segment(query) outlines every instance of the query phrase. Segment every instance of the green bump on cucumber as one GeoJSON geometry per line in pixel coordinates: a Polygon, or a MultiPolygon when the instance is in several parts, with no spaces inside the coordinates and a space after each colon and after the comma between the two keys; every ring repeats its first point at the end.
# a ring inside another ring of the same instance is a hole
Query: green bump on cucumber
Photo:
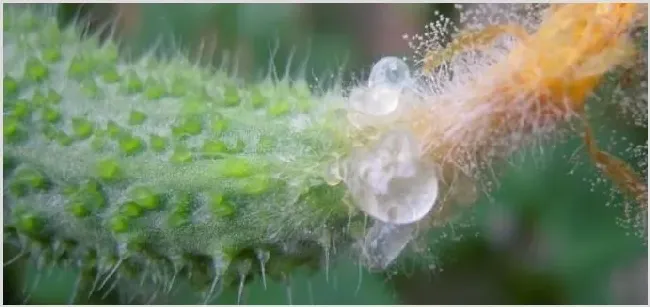
{"type": "MultiPolygon", "coordinates": [[[[350,246],[351,237],[345,224],[363,214],[350,209],[344,187],[325,185],[322,169],[336,156],[344,156],[351,147],[346,119],[330,116],[334,110],[345,105],[345,97],[335,92],[313,95],[303,79],[290,82],[271,79],[255,80],[248,84],[224,71],[197,66],[180,55],[167,59],[122,59],[117,43],[82,34],[83,25],[58,28],[52,6],[9,5],[5,6],[4,65],[13,69],[6,71],[3,80],[6,111],[3,116],[5,169],[5,229],[14,229],[21,245],[44,241],[40,250],[56,250],[65,263],[76,264],[80,269],[106,276],[116,266],[114,273],[121,280],[147,283],[146,289],[167,291],[172,278],[185,279],[207,295],[214,280],[223,277],[224,286],[238,287],[240,268],[247,268],[252,276],[287,276],[305,266],[318,266],[324,259],[321,233],[329,233],[339,247],[350,246]],[[306,124],[298,129],[292,122],[295,116],[307,117],[306,124]],[[253,251],[268,251],[266,262],[258,261],[253,251]],[[61,254],[61,245],[70,250],[61,254]]],[[[38,259],[40,251],[33,250],[33,257],[38,259]]]]}

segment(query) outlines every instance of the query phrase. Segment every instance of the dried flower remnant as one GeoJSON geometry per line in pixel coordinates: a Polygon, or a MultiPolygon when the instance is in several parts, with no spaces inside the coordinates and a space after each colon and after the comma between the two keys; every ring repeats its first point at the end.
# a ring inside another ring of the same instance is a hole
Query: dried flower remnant
{"type": "Polygon", "coordinates": [[[618,158],[599,149],[595,141],[590,127],[586,124],[585,141],[589,155],[599,169],[614,182],[621,191],[631,197],[645,210],[647,209],[647,198],[648,194],[647,187],[644,182],[634,170],[623,161],[618,158]]]}
{"type": "MultiPolygon", "coordinates": [[[[430,160],[441,165],[452,165],[464,173],[476,175],[492,165],[491,160],[503,158],[526,143],[567,132],[564,124],[583,118],[586,101],[601,82],[605,73],[630,63],[638,54],[631,34],[637,27],[647,24],[647,6],[636,4],[573,4],[569,5],[551,5],[546,10],[532,9],[501,24],[490,24],[490,17],[482,27],[472,26],[470,30],[460,32],[446,48],[435,48],[433,43],[423,42],[413,47],[428,49],[423,52],[421,78],[430,92],[423,98],[427,103],[412,115],[412,130],[425,145],[424,151],[430,160]],[[536,19],[542,20],[534,27],[536,19]]],[[[632,175],[622,163],[608,155],[598,154],[593,142],[589,142],[590,153],[597,163],[605,166],[607,175],[625,190],[631,191],[640,202],[644,202],[645,184],[637,177],[632,175]]],[[[452,27],[445,22],[439,22],[442,28],[429,27],[433,33],[426,37],[442,37],[440,33],[452,27]]],[[[478,9],[473,12],[464,12],[465,19],[472,20],[486,10],[478,9]]]]}
{"type": "MultiPolygon", "coordinates": [[[[422,69],[414,73],[414,79],[392,95],[380,95],[390,100],[389,108],[373,95],[352,94],[349,119],[373,141],[386,142],[366,129],[370,126],[386,136],[398,130],[412,136],[420,151],[413,155],[419,164],[432,165],[437,183],[435,190],[439,193],[425,214],[401,223],[392,222],[377,205],[368,207],[368,197],[356,197],[357,206],[376,220],[363,242],[367,261],[383,267],[394,258],[395,249],[401,250],[411,240],[415,226],[423,223],[433,225],[449,221],[452,205],[475,201],[477,184],[483,184],[481,177],[493,175],[494,165],[522,147],[541,141],[584,132],[569,125],[585,118],[585,104],[604,79],[606,73],[630,64],[639,54],[631,34],[639,26],[644,24],[646,6],[634,4],[573,4],[569,5],[552,5],[545,8],[522,5],[524,13],[511,14],[505,11],[505,21],[492,18],[494,11],[483,7],[462,13],[466,26],[445,48],[437,42],[456,27],[450,20],[443,18],[429,25],[427,34],[414,36],[411,42],[422,69]],[[459,178],[462,185],[454,184],[459,178]]],[[[647,208],[646,186],[638,175],[622,161],[598,149],[587,126],[585,138],[589,155],[599,168],[623,191],[633,196],[643,209],[647,208]]],[[[348,178],[344,179],[352,193],[362,191],[358,183],[366,182],[355,168],[366,170],[363,160],[352,160],[346,169],[348,178]]],[[[371,154],[364,154],[364,159],[372,161],[371,154]]]]}

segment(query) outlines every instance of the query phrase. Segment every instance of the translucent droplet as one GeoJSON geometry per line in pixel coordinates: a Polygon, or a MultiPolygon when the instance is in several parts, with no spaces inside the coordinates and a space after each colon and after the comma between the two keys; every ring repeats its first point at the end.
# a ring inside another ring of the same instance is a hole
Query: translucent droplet
{"type": "MultiPolygon", "coordinates": [[[[378,116],[384,116],[396,113],[400,105],[400,101],[406,87],[409,87],[412,82],[409,69],[406,63],[400,59],[395,57],[385,57],[376,63],[372,69],[368,81],[368,87],[359,87],[352,90],[349,97],[349,105],[352,110],[365,115],[378,116]]],[[[362,121],[368,121],[362,117],[362,121]]]]}
{"type": "Polygon", "coordinates": [[[370,88],[381,87],[386,87],[400,89],[406,87],[411,80],[410,71],[408,65],[402,60],[396,57],[384,57],[377,62],[372,68],[368,80],[368,84],[370,88]]]}
{"type": "Polygon", "coordinates": [[[357,153],[348,160],[345,182],[357,207],[373,218],[390,224],[408,224],[421,220],[433,207],[438,196],[438,180],[437,173],[433,166],[422,162],[419,157],[419,148],[417,142],[411,134],[399,131],[393,131],[387,133],[380,141],[376,147],[367,152],[357,153]]]}
{"type": "Polygon", "coordinates": [[[365,265],[370,268],[384,270],[395,260],[406,246],[412,239],[415,232],[416,224],[403,225],[399,225],[384,223],[380,221],[376,221],[369,230],[361,245],[362,259],[365,265]]]}
{"type": "Polygon", "coordinates": [[[378,86],[380,87],[362,88],[356,88],[350,93],[349,102],[350,107],[354,110],[361,113],[378,116],[389,114],[395,111],[399,105],[399,102],[401,91],[395,88],[384,86],[378,86]]]}
{"type": "Polygon", "coordinates": [[[339,184],[343,179],[343,175],[345,170],[343,166],[337,158],[336,160],[326,165],[323,177],[327,184],[333,186],[339,184]]]}

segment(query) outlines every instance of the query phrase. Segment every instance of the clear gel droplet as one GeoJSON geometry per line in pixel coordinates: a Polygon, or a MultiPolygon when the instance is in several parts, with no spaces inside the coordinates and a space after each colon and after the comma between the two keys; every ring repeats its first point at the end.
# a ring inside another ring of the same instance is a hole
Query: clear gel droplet
{"type": "MultiPolygon", "coordinates": [[[[383,117],[387,115],[397,113],[403,93],[404,88],[408,87],[412,81],[409,69],[406,63],[398,58],[394,57],[384,57],[373,66],[370,74],[367,87],[361,86],[352,90],[349,97],[349,106],[352,110],[361,114],[379,117],[383,117]]],[[[363,116],[361,116],[362,121],[368,121],[363,119],[363,116]]],[[[356,123],[363,126],[363,123],[356,123]]]]}
{"type": "Polygon", "coordinates": [[[339,184],[343,180],[343,176],[345,171],[344,166],[339,159],[335,159],[335,160],[326,165],[323,176],[324,179],[327,184],[333,186],[339,184]]]}
{"type": "Polygon", "coordinates": [[[348,160],[348,171],[345,177],[345,182],[348,187],[356,206],[370,216],[385,223],[398,224],[408,224],[421,220],[433,207],[438,196],[438,180],[437,173],[433,166],[422,162],[419,157],[419,150],[417,142],[411,134],[400,131],[393,131],[387,133],[380,141],[376,147],[367,152],[357,153],[348,160]]]}
{"type": "Polygon", "coordinates": [[[411,80],[410,71],[408,65],[400,59],[396,57],[384,57],[377,62],[372,68],[368,80],[368,84],[370,88],[383,87],[395,88],[400,90],[408,85],[411,80]]]}
{"type": "Polygon", "coordinates": [[[400,91],[394,88],[383,86],[379,87],[365,88],[356,88],[350,93],[349,102],[350,107],[354,110],[361,113],[370,115],[379,116],[389,114],[395,111],[399,105],[400,91]]]}
{"type": "Polygon", "coordinates": [[[390,224],[379,221],[375,222],[368,232],[361,244],[361,253],[364,264],[369,268],[383,270],[387,268],[399,255],[406,246],[412,239],[415,233],[416,224],[400,225],[390,224]]]}

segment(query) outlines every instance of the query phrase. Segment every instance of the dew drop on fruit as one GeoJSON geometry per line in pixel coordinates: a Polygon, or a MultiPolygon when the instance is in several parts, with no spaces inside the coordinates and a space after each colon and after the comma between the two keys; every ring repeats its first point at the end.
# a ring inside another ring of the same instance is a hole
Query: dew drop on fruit
{"type": "Polygon", "coordinates": [[[415,233],[416,224],[399,225],[384,223],[380,221],[376,221],[370,229],[361,244],[361,251],[362,259],[367,266],[374,269],[384,270],[395,260],[406,246],[412,239],[415,233]]]}
{"type": "Polygon", "coordinates": [[[422,162],[419,157],[419,149],[417,141],[410,133],[399,131],[390,131],[379,142],[377,146],[368,152],[357,153],[349,158],[347,165],[347,173],[344,179],[356,206],[370,216],[382,222],[393,224],[408,224],[421,220],[433,207],[438,196],[438,180],[436,171],[433,166],[422,162]]]}
{"type": "Polygon", "coordinates": [[[368,80],[368,86],[371,88],[386,87],[400,90],[408,85],[411,80],[410,71],[408,65],[400,59],[396,57],[384,57],[377,62],[372,68],[368,80]]]}
{"type": "Polygon", "coordinates": [[[324,179],[327,184],[333,186],[338,184],[342,181],[345,169],[344,170],[344,165],[340,163],[341,162],[337,159],[333,161],[326,165],[323,176],[324,179]]]}
{"type": "Polygon", "coordinates": [[[351,93],[349,99],[349,104],[352,109],[358,112],[369,115],[379,116],[389,114],[395,111],[399,105],[400,91],[393,88],[381,86],[383,87],[371,88],[355,88],[351,93]]]}
{"type": "Polygon", "coordinates": [[[406,63],[395,57],[385,57],[376,63],[372,69],[368,81],[368,87],[362,87],[356,88],[350,93],[349,102],[351,108],[358,112],[369,115],[380,116],[389,114],[397,110],[403,89],[408,86],[411,81],[410,71],[406,63]]]}

